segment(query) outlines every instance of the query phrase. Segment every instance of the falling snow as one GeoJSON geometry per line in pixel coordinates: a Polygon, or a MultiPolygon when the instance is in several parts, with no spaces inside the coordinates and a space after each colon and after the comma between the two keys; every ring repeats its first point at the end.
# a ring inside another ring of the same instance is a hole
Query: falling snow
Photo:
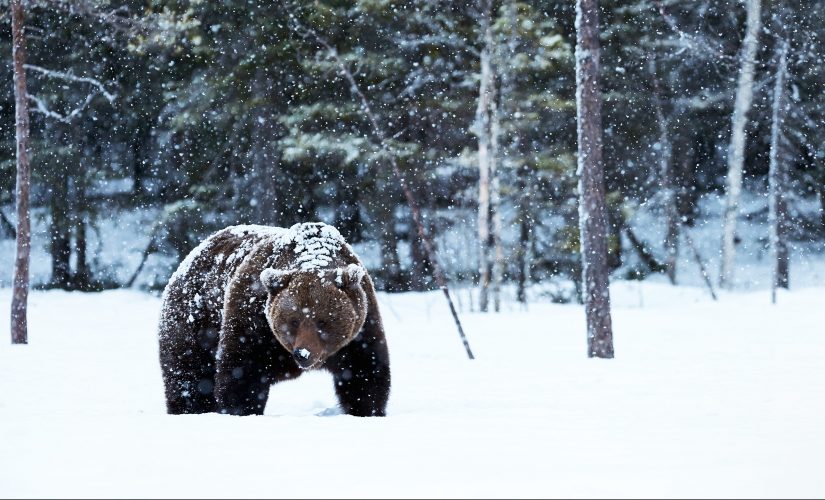
{"type": "Polygon", "coordinates": [[[603,0],[472,1],[294,0],[11,2],[1,30],[7,89],[0,101],[0,310],[12,311],[15,328],[0,333],[14,339],[27,323],[29,346],[0,347],[0,496],[135,495],[205,496],[820,496],[824,496],[822,449],[821,304],[825,281],[825,10],[823,2],[603,0]],[[171,283],[187,291],[179,322],[220,324],[226,284],[259,245],[271,245],[274,258],[292,251],[287,268],[264,269],[246,308],[257,312],[266,306],[263,289],[296,272],[315,273],[343,287],[369,277],[379,296],[395,368],[389,414],[383,421],[358,421],[338,415],[329,395],[309,396],[321,383],[315,374],[277,389],[264,419],[231,419],[210,415],[172,420],[162,413],[156,338],[158,303],[171,283]],[[613,332],[616,360],[588,363],[587,337],[613,332]],[[465,361],[458,332],[463,330],[478,359],[465,361]],[[223,231],[246,238],[236,246],[215,237],[223,231]],[[379,479],[353,481],[354,464],[379,479]],[[340,254],[358,254],[360,263],[340,267],[340,254]],[[12,51],[14,32],[26,49],[12,51]],[[411,469],[427,481],[408,481],[411,469]]]}

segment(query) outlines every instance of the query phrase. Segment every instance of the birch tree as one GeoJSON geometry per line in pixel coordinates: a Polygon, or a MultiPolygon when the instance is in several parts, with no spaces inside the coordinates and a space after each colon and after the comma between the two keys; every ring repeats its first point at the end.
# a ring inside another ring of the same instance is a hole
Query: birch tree
{"type": "Polygon", "coordinates": [[[731,121],[731,132],[727,160],[728,169],[726,187],[726,200],[724,217],[720,287],[732,288],[734,276],[733,270],[735,263],[735,236],[743,176],[744,152],[746,138],[745,131],[752,102],[755,60],[759,33],[761,26],[761,0],[746,0],[746,31],[740,57],[740,66],[734,108],[731,121]]]}
{"type": "Polygon", "coordinates": [[[781,40],[777,47],[777,66],[774,85],[772,113],[771,139],[769,169],[769,215],[771,252],[773,261],[772,278],[772,302],[776,303],[776,288],[789,288],[789,254],[786,240],[788,227],[788,214],[786,196],[788,181],[787,163],[783,154],[783,128],[787,107],[786,85],[788,62],[788,40],[781,40]]]}
{"type": "Polygon", "coordinates": [[[24,65],[26,61],[26,46],[22,0],[11,0],[10,5],[12,21],[13,57],[13,73],[15,104],[16,140],[16,204],[17,218],[16,245],[11,312],[11,335],[13,344],[27,344],[27,303],[29,287],[30,242],[31,236],[29,207],[30,169],[28,154],[29,130],[29,121],[26,78],[24,65]]]}
{"type": "Polygon", "coordinates": [[[599,82],[600,45],[599,40],[598,0],[577,0],[576,25],[576,93],[577,111],[579,218],[584,298],[586,312],[588,347],[588,357],[609,358],[614,357],[610,304],[606,238],[606,215],[602,151],[601,96],[599,82]]]}
{"type": "Polygon", "coordinates": [[[500,287],[502,276],[503,255],[500,240],[501,223],[498,208],[500,200],[500,186],[497,166],[499,125],[498,121],[495,71],[493,65],[495,46],[492,23],[493,9],[492,0],[482,0],[481,9],[481,26],[483,45],[480,56],[479,93],[476,116],[475,131],[478,137],[479,192],[478,197],[479,282],[480,289],[479,306],[480,312],[487,312],[489,308],[491,283],[494,308],[498,312],[500,305],[500,287]]]}

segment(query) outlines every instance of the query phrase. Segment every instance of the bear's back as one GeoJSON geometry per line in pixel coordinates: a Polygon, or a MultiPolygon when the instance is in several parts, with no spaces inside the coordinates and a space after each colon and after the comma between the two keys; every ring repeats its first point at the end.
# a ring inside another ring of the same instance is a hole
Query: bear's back
{"type": "Polygon", "coordinates": [[[170,279],[163,293],[162,323],[185,321],[191,323],[198,322],[203,327],[219,327],[227,285],[238,268],[260,243],[269,239],[280,238],[287,230],[282,228],[254,225],[240,225],[225,228],[211,235],[187,255],[170,279]]]}

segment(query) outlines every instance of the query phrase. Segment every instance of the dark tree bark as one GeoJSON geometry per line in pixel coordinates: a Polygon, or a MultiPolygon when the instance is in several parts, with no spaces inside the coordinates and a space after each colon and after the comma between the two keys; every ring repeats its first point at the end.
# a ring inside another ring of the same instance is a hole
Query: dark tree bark
{"type": "Polygon", "coordinates": [[[654,83],[653,100],[659,132],[659,151],[660,159],[659,174],[662,196],[663,211],[665,216],[666,231],[664,245],[666,254],[665,261],[665,272],[671,284],[676,284],[676,277],[678,253],[679,225],[676,185],[673,164],[673,148],[669,132],[670,121],[665,113],[661,89],[655,59],[651,59],[650,68],[654,83]]]}
{"type": "MultiPolygon", "coordinates": [[[[516,300],[526,306],[527,300],[526,288],[529,275],[528,251],[530,243],[531,214],[530,205],[532,194],[532,183],[534,179],[531,175],[530,168],[525,161],[516,167],[516,174],[517,218],[519,229],[518,242],[514,250],[516,290],[516,300]]],[[[517,113],[516,106],[517,97],[514,69],[506,63],[498,67],[500,75],[501,89],[499,97],[500,103],[499,109],[502,116],[507,117],[512,117],[517,113]]],[[[509,30],[506,47],[506,57],[514,61],[519,53],[518,45],[519,29],[518,10],[519,6],[516,0],[511,0],[506,9],[506,19],[509,30]]],[[[518,158],[522,155],[520,150],[521,142],[520,132],[514,125],[509,131],[509,140],[503,155],[512,158],[518,158]]]]}
{"type": "Polygon", "coordinates": [[[81,213],[77,217],[75,229],[75,238],[76,262],[75,271],[73,277],[73,288],[81,290],[90,290],[92,282],[91,270],[88,263],[87,249],[88,245],[86,218],[85,214],[81,213]]]}
{"type": "Polygon", "coordinates": [[[606,218],[603,165],[602,159],[601,96],[599,84],[599,39],[598,0],[577,0],[576,31],[577,35],[576,56],[578,159],[579,218],[584,289],[589,357],[613,358],[614,354],[611,320],[606,240],[606,218]]]}
{"type": "Polygon", "coordinates": [[[28,154],[29,124],[27,88],[24,65],[26,60],[26,48],[24,28],[24,13],[21,0],[11,0],[10,5],[12,21],[13,53],[13,74],[15,101],[16,141],[16,202],[17,216],[16,247],[11,312],[11,335],[13,344],[27,344],[27,303],[29,287],[30,235],[29,195],[30,187],[30,168],[28,154]]]}
{"type": "Polygon", "coordinates": [[[638,238],[638,237],[629,225],[625,225],[624,227],[627,238],[633,248],[636,252],[643,263],[649,268],[651,272],[659,273],[667,271],[667,266],[659,262],[651,252],[648,245],[638,238]]]}
{"type": "Polygon", "coordinates": [[[398,291],[403,289],[401,268],[398,250],[398,235],[395,228],[395,216],[392,209],[381,209],[377,215],[382,228],[380,239],[381,249],[381,263],[380,276],[385,290],[392,291],[398,291]]]}
{"type": "Polygon", "coordinates": [[[531,219],[529,207],[529,200],[526,192],[528,189],[527,170],[527,166],[522,166],[519,170],[519,178],[518,182],[519,196],[518,211],[519,237],[515,252],[515,257],[517,268],[516,276],[517,286],[517,290],[516,295],[517,301],[523,304],[527,302],[526,290],[528,275],[528,264],[527,260],[528,252],[528,247],[530,243],[530,235],[531,219]]]}
{"type": "Polygon", "coordinates": [[[67,175],[57,175],[52,186],[50,206],[51,214],[50,235],[51,273],[50,286],[68,289],[71,280],[70,269],[71,243],[71,226],[68,215],[69,211],[68,200],[69,196],[68,179],[67,175]]]}
{"type": "Polygon", "coordinates": [[[820,223],[821,229],[825,230],[825,182],[823,182],[819,188],[820,213],[820,223]]]}
{"type": "MultiPolygon", "coordinates": [[[[409,236],[411,262],[409,270],[409,280],[407,284],[408,289],[414,291],[424,291],[431,290],[433,285],[433,269],[429,254],[425,246],[425,242],[421,236],[417,231],[410,231],[409,236]]],[[[426,226],[427,234],[433,234],[433,229],[431,223],[426,226]]]]}
{"type": "Polygon", "coordinates": [[[16,230],[14,225],[13,225],[2,211],[0,211],[0,228],[4,234],[3,237],[8,237],[16,240],[16,230]]]}

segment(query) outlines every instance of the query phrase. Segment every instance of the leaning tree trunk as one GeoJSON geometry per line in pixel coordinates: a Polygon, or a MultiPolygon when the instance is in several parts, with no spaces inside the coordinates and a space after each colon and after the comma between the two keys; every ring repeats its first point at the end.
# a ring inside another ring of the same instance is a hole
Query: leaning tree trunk
{"type": "Polygon", "coordinates": [[[24,65],[26,60],[26,48],[24,26],[24,14],[21,0],[11,0],[10,5],[12,21],[13,53],[13,75],[16,112],[15,116],[16,126],[16,207],[17,211],[16,252],[14,271],[11,312],[11,335],[13,344],[27,344],[27,304],[29,285],[30,240],[31,236],[29,207],[30,169],[28,154],[29,126],[27,87],[24,65]]]}
{"type": "Polygon", "coordinates": [[[761,0],[747,0],[747,9],[746,32],[743,42],[740,71],[738,80],[735,103],[732,118],[731,133],[727,159],[728,171],[726,189],[726,204],[724,214],[723,238],[720,286],[730,288],[733,284],[733,270],[735,262],[735,235],[742,185],[745,143],[746,139],[745,131],[748,113],[751,107],[753,91],[754,68],[757,49],[758,35],[761,28],[761,0]]]}
{"type": "Polygon", "coordinates": [[[776,288],[789,288],[789,254],[786,240],[788,229],[788,219],[786,195],[788,184],[788,172],[786,163],[782,153],[782,133],[787,103],[785,94],[786,86],[788,44],[786,40],[782,40],[777,48],[778,54],[778,64],[776,73],[773,100],[770,155],[769,172],[769,204],[770,238],[773,259],[772,302],[776,303],[776,288]]]}
{"type": "Polygon", "coordinates": [[[582,265],[589,357],[610,358],[614,357],[610,303],[606,240],[606,216],[602,154],[601,99],[599,84],[599,41],[598,0],[577,0],[576,31],[577,35],[576,54],[577,113],[579,196],[579,217],[582,265]]]}

